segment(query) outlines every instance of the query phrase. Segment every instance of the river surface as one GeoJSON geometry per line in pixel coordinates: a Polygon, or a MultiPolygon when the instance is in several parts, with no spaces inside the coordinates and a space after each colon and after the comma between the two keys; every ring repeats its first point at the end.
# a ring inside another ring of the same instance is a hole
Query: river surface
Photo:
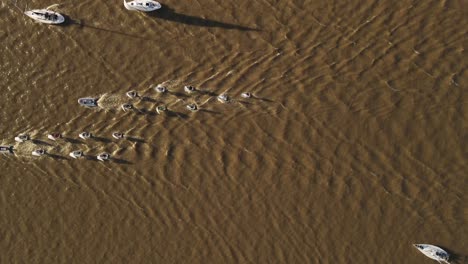
{"type": "Polygon", "coordinates": [[[14,145],[14,154],[0,155],[0,263],[397,263],[436,263],[416,251],[412,243],[438,244],[453,255],[454,263],[468,263],[468,183],[467,6],[465,1],[392,1],[228,0],[164,1],[162,9],[149,14],[127,11],[121,1],[63,1],[54,9],[66,15],[67,23],[57,26],[38,24],[19,10],[42,8],[58,3],[52,0],[16,1],[0,0],[0,91],[4,94],[0,111],[0,145],[14,145]],[[97,108],[84,108],[76,102],[81,97],[99,97],[97,108]],[[34,141],[16,143],[13,138],[20,133],[28,133],[34,141]],[[95,156],[106,151],[113,157],[109,162],[98,162],[95,156]],[[73,159],[68,154],[74,150],[84,150],[85,158],[73,159]],[[47,133],[62,132],[63,140],[50,141],[47,133]],[[82,131],[92,132],[94,137],[85,141],[77,136],[82,131]],[[49,154],[33,158],[31,152],[41,147],[49,154]],[[141,97],[132,100],[124,94],[134,89],[141,97]],[[229,103],[218,102],[217,95],[229,94],[229,103]],[[184,93],[184,85],[194,85],[196,93],[184,93]],[[113,139],[112,132],[125,132],[125,139],[113,139]],[[130,102],[135,108],[125,112],[119,107],[130,102]],[[168,111],[157,115],[156,106],[166,105],[168,111]],[[154,87],[164,85],[168,93],[157,93],[154,87]],[[198,104],[197,112],[188,111],[187,104],[198,104]],[[251,92],[253,98],[241,98],[242,92],[251,92]]]}

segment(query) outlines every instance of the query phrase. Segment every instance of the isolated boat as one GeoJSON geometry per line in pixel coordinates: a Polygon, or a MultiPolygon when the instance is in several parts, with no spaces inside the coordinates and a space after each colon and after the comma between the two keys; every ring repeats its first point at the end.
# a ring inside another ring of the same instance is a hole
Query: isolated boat
{"type": "Polygon", "coordinates": [[[428,257],[439,262],[440,263],[450,263],[448,262],[450,255],[446,251],[436,246],[428,244],[414,244],[415,247],[421,252],[428,257]]]}
{"type": "Polygon", "coordinates": [[[81,151],[74,151],[70,152],[69,156],[75,159],[80,158],[83,156],[83,152],[81,151]]]}
{"type": "Polygon", "coordinates": [[[116,139],[122,139],[124,138],[124,134],[123,133],[115,132],[111,134],[113,135],[112,136],[116,139]]]}
{"type": "Polygon", "coordinates": [[[78,103],[83,106],[88,107],[96,107],[98,106],[97,101],[99,99],[95,98],[92,98],[88,97],[86,98],[82,98],[78,99],[78,103]]]}
{"type": "Polygon", "coordinates": [[[19,135],[14,138],[16,142],[20,142],[20,143],[30,140],[30,139],[29,135],[23,134],[21,134],[19,135]]]}
{"type": "Polygon", "coordinates": [[[13,153],[13,146],[0,146],[0,153],[13,153]]]}
{"type": "Polygon", "coordinates": [[[217,97],[218,101],[222,102],[223,103],[227,103],[229,100],[229,98],[227,94],[222,94],[217,97]]]}
{"type": "Polygon", "coordinates": [[[32,153],[33,156],[42,156],[46,154],[46,151],[42,149],[36,149],[38,150],[34,150],[32,153]]]}
{"type": "Polygon", "coordinates": [[[149,12],[154,11],[161,8],[161,4],[159,2],[151,0],[136,0],[128,2],[125,1],[127,0],[124,0],[124,4],[125,8],[132,11],[136,11],[149,12]]]}
{"type": "Polygon", "coordinates": [[[88,132],[83,132],[79,134],[79,137],[85,140],[88,139],[92,137],[92,134],[88,132]]]}
{"type": "Polygon", "coordinates": [[[60,133],[52,133],[48,135],[47,138],[54,141],[59,139],[63,137],[62,136],[60,133]]]}
{"type": "Polygon", "coordinates": [[[195,104],[190,104],[186,106],[187,109],[193,112],[197,111],[198,110],[198,106],[195,104]]]}
{"type": "Polygon", "coordinates": [[[110,160],[111,157],[110,154],[106,153],[101,153],[103,154],[99,154],[97,157],[98,160],[101,161],[106,161],[110,160]]]}
{"type": "Polygon", "coordinates": [[[241,97],[244,98],[251,98],[252,96],[252,94],[248,92],[245,92],[241,94],[241,97]]]}
{"type": "Polygon", "coordinates": [[[25,11],[24,14],[37,21],[42,23],[49,24],[60,24],[64,22],[65,21],[65,17],[61,14],[47,9],[34,9],[36,10],[25,11]]]}
{"type": "Polygon", "coordinates": [[[185,92],[190,94],[191,93],[195,92],[195,90],[196,90],[194,86],[188,85],[189,86],[184,86],[184,90],[185,92]]]}

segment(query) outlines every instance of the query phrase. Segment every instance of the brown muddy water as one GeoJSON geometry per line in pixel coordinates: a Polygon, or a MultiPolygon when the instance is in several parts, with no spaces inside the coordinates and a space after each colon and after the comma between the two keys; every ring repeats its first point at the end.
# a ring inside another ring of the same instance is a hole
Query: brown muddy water
{"type": "MultiPolygon", "coordinates": [[[[184,1],[166,0],[163,9],[150,14],[126,11],[121,1],[62,1],[56,10],[66,15],[69,22],[58,27],[39,24],[22,14],[10,1],[1,0],[0,19],[0,89],[3,95],[0,118],[0,143],[15,145],[15,154],[0,155],[0,263],[435,263],[413,248],[412,243],[427,243],[441,246],[453,255],[454,263],[468,263],[468,166],[467,25],[467,6],[465,1],[304,1],[294,0],[184,1]],[[80,107],[76,99],[87,96],[100,97],[98,109],[80,107]],[[28,132],[35,142],[15,143],[15,135],[28,132]],[[83,149],[88,158],[73,160],[67,153],[83,149]],[[113,158],[110,162],[97,162],[95,154],[109,152],[113,158]],[[49,132],[62,132],[65,138],[55,142],[46,139],[49,132]],[[50,153],[44,157],[32,157],[30,151],[42,147],[50,153]],[[83,141],[77,135],[84,130],[95,134],[95,138],[83,141]],[[225,92],[231,97],[230,103],[220,103],[215,98],[225,92]],[[183,85],[194,85],[198,90],[195,94],[184,94],[183,85]],[[124,95],[127,91],[136,90],[142,97],[132,100],[124,95]],[[165,85],[170,92],[161,95],[154,90],[155,85],[165,85]],[[119,106],[130,101],[136,109],[124,112],[119,106]],[[126,133],[126,139],[116,140],[110,135],[116,131],[126,133]],[[185,105],[197,103],[200,111],[190,113],[185,105]],[[168,111],[158,116],[155,107],[166,104],[168,111]],[[242,99],[241,92],[251,92],[254,98],[242,99]]],[[[44,8],[58,2],[52,0],[17,1],[19,9],[44,8]]]]}

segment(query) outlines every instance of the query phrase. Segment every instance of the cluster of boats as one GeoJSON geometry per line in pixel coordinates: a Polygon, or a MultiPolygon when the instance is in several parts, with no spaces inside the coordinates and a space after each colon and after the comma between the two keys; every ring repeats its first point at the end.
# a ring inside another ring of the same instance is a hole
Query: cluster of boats
{"type": "MultiPolygon", "coordinates": [[[[43,9],[36,9],[23,12],[29,17],[39,22],[47,24],[60,24],[65,22],[65,16],[48,8],[43,9]]],[[[128,2],[124,0],[124,7],[128,10],[132,11],[151,12],[159,9],[162,7],[160,3],[156,1],[150,0],[136,0],[128,2]]]]}
{"type": "MultiPolygon", "coordinates": [[[[78,99],[78,103],[82,106],[90,108],[98,107],[99,98],[91,97],[86,97],[78,99]]],[[[228,94],[224,93],[217,96],[217,100],[222,103],[227,103],[231,101],[231,97],[228,94]]],[[[193,94],[198,91],[195,87],[187,84],[184,88],[184,92],[188,94],[193,94]]],[[[195,103],[191,103],[186,105],[186,109],[192,112],[195,112],[199,110],[199,106],[195,103]]],[[[125,112],[134,109],[133,104],[129,103],[125,103],[119,106],[125,112]]],[[[130,91],[126,93],[127,97],[131,99],[135,99],[140,97],[137,91],[130,91]]],[[[156,92],[161,93],[165,93],[169,90],[163,86],[159,85],[154,88],[156,92]]],[[[156,113],[161,114],[168,109],[165,105],[160,105],[156,107],[156,113]]],[[[252,93],[248,92],[243,92],[240,96],[245,99],[251,98],[253,97],[252,93]]]]}
{"type": "MultiPolygon", "coordinates": [[[[21,143],[32,141],[31,137],[27,134],[18,134],[14,139],[16,142],[21,143]]],[[[39,157],[42,156],[47,155],[47,151],[43,148],[39,148],[32,151],[31,155],[39,157]]],[[[0,146],[0,153],[4,153],[13,154],[14,152],[14,146],[8,145],[9,146],[0,146]]],[[[63,139],[62,134],[58,133],[51,133],[47,135],[48,140],[57,141],[63,139]]],[[[75,159],[84,157],[84,152],[80,150],[75,150],[71,152],[70,151],[69,156],[75,159]]],[[[111,155],[105,152],[96,156],[96,159],[100,161],[107,161],[111,159],[111,155]]],[[[93,134],[89,132],[82,132],[77,136],[83,140],[87,140],[93,138],[93,134]]],[[[125,134],[120,132],[112,132],[112,137],[119,140],[125,138],[125,134]]]]}

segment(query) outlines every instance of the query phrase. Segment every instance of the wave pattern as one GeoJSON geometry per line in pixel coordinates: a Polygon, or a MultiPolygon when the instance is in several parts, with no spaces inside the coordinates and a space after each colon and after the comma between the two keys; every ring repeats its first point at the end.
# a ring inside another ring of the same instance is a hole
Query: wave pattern
{"type": "MultiPolygon", "coordinates": [[[[114,1],[73,3],[67,0],[57,8],[70,19],[65,26],[46,26],[34,23],[8,2],[1,2],[0,35],[4,48],[0,56],[0,88],[5,96],[0,114],[2,145],[14,145],[15,155],[0,155],[0,181],[2,252],[0,262],[89,263],[100,262],[135,263],[416,263],[424,258],[411,247],[412,242],[434,243],[447,249],[460,264],[467,260],[466,171],[467,113],[465,41],[467,33],[462,1],[401,1],[397,3],[381,1],[219,1],[201,0],[188,4],[169,1],[155,14],[130,13],[114,1]],[[89,109],[78,106],[78,97],[99,96],[99,108],[89,109]],[[18,133],[29,133],[35,141],[18,144],[13,139],[18,133]],[[113,162],[99,162],[93,157],[102,152],[112,153],[113,162]],[[89,159],[70,159],[69,151],[82,149],[89,159]],[[63,132],[64,140],[53,142],[45,137],[50,132],[63,132]],[[49,155],[34,159],[30,152],[39,147],[46,149],[49,155]],[[91,131],[96,137],[87,141],[77,138],[81,131],[91,131]],[[225,105],[215,98],[225,92],[233,99],[225,105]],[[124,113],[119,106],[130,101],[136,109],[124,113]],[[124,95],[127,91],[136,90],[142,97],[133,100],[124,95]],[[110,135],[116,131],[126,133],[126,140],[116,140],[110,135]],[[198,93],[185,94],[184,85],[197,86],[198,93]],[[169,111],[159,116],[155,110],[158,105],[166,105],[169,111]],[[201,109],[192,113],[184,107],[195,102],[201,109]],[[154,90],[158,84],[169,90],[162,95],[154,90]],[[242,92],[252,92],[253,98],[240,98],[242,92]]],[[[38,0],[28,3],[28,8],[40,8],[53,4],[38,0]]]]}

